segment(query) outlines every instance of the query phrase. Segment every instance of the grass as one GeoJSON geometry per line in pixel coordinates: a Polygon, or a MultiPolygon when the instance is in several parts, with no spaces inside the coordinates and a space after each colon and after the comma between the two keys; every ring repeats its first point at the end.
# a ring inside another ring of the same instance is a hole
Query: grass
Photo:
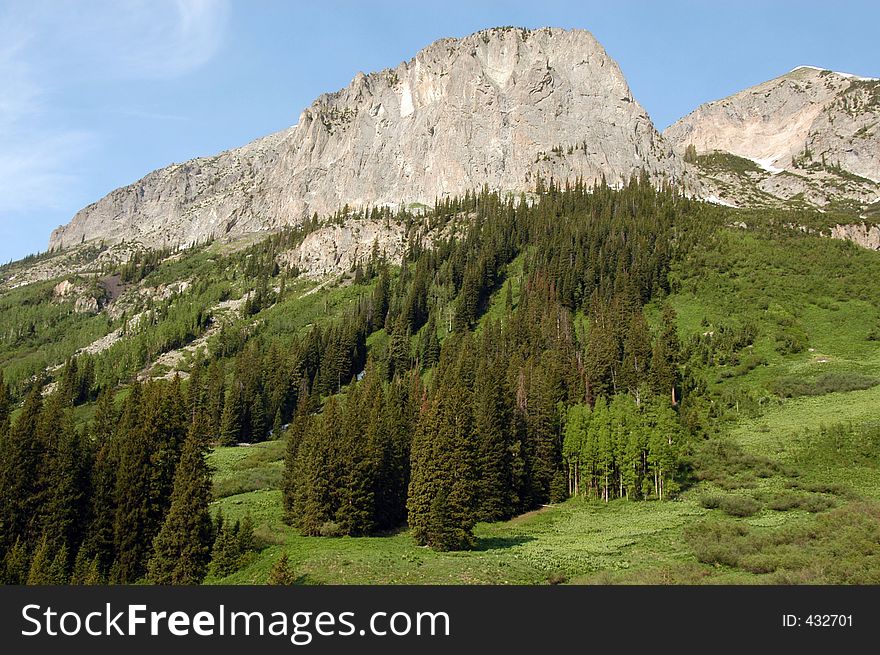
{"type": "Polygon", "coordinates": [[[441,553],[417,546],[405,531],[387,536],[360,538],[334,538],[304,537],[282,523],[280,491],[256,491],[221,499],[214,504],[233,520],[249,513],[255,519],[257,537],[268,545],[242,569],[224,579],[209,582],[264,584],[273,563],[283,554],[287,554],[296,573],[311,584],[539,584],[575,580],[604,570],[619,570],[692,560],[682,537],[680,528],[706,512],[697,503],[688,500],[661,503],[589,502],[576,499],[498,524],[479,524],[476,529],[477,547],[474,551],[441,553]]]}
{"type": "MultiPolygon", "coordinates": [[[[754,406],[727,407],[721,425],[727,436],[696,449],[694,481],[675,501],[638,503],[621,500],[606,503],[573,499],[505,522],[476,525],[477,549],[467,552],[439,553],[416,546],[406,531],[371,538],[306,538],[282,522],[281,477],[283,441],[216,450],[210,457],[215,470],[215,507],[232,519],[252,515],[263,549],[249,557],[240,570],[214,583],[259,584],[265,582],[273,563],[285,553],[301,583],[314,584],[421,584],[696,583],[873,582],[878,558],[871,525],[877,509],[870,499],[880,499],[880,462],[853,458],[828,447],[819,426],[850,423],[858,427],[880,415],[880,386],[870,386],[880,375],[880,344],[867,338],[880,319],[880,296],[871,278],[880,274],[880,256],[844,244],[801,235],[777,234],[759,227],[757,234],[724,230],[675,272],[674,292],[668,299],[678,312],[682,340],[705,333],[720,323],[728,327],[753,322],[758,336],[727,365],[705,369],[714,403],[736,396],[754,399],[754,406]],[[802,352],[784,355],[777,347],[777,336],[784,330],[800,330],[807,341],[802,352]],[[783,399],[774,393],[782,384],[798,391],[783,399]]],[[[339,314],[363,289],[338,287],[306,297],[298,294],[274,311],[265,312],[268,334],[281,327],[281,317],[296,316],[284,329],[299,329],[328,314],[339,314]]],[[[503,284],[493,295],[481,323],[503,315],[506,292],[503,284]]],[[[370,350],[382,350],[388,338],[382,330],[369,337],[370,350]]],[[[517,302],[520,259],[507,270],[517,302]]]]}

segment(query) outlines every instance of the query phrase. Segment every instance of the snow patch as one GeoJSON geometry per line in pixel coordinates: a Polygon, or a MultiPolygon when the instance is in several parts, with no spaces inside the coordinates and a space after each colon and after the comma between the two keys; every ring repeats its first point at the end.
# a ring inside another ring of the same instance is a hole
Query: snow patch
{"type": "Polygon", "coordinates": [[[737,205],[729,201],[722,199],[715,195],[709,195],[704,198],[705,201],[714,204],[735,208],[737,207],[737,205]]]}
{"type": "Polygon", "coordinates": [[[405,82],[403,86],[401,98],[400,113],[401,118],[404,118],[410,115],[414,112],[414,108],[412,94],[409,83],[405,82]]]}
{"type": "Polygon", "coordinates": [[[845,78],[849,78],[861,81],[880,81],[880,78],[859,76],[850,73],[840,72],[834,71],[835,74],[845,78]]]}
{"type": "Polygon", "coordinates": [[[774,175],[781,173],[785,169],[773,165],[773,163],[777,158],[772,156],[760,159],[754,158],[748,158],[764,170],[774,175]]]}
{"type": "MultiPolygon", "coordinates": [[[[863,81],[880,81],[880,78],[859,76],[850,73],[835,71],[828,71],[842,77],[863,81]]],[[[813,70],[822,72],[830,70],[808,65],[802,65],[794,68],[789,72],[793,72],[804,69],[813,70]]]]}

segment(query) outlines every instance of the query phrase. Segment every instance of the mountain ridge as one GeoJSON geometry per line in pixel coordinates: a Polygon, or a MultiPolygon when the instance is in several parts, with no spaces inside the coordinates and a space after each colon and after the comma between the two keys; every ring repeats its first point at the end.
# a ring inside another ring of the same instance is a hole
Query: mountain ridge
{"type": "Polygon", "coordinates": [[[656,182],[681,183],[687,175],[681,160],[654,127],[646,111],[636,102],[618,66],[591,34],[583,30],[492,28],[458,39],[439,39],[396,67],[368,74],[358,73],[346,88],[321,95],[301,113],[297,125],[212,157],[200,158],[154,171],[132,184],[118,189],[77,213],[69,224],[53,231],[49,247],[57,248],[99,238],[110,241],[137,240],[149,246],[184,245],[226,234],[242,234],[293,225],[314,214],[327,215],[346,207],[433,205],[434,201],[485,186],[511,194],[531,190],[539,177],[622,183],[642,169],[656,182]]]}
{"type": "Polygon", "coordinates": [[[784,74],[720,99],[705,103],[664,130],[664,135],[680,155],[693,146],[695,155],[710,155],[716,151],[751,160],[761,168],[756,174],[699,166],[701,175],[734,205],[763,205],[800,200],[809,205],[821,208],[842,201],[854,206],[868,205],[880,198],[880,80],[808,66],[800,66],[784,74]]]}

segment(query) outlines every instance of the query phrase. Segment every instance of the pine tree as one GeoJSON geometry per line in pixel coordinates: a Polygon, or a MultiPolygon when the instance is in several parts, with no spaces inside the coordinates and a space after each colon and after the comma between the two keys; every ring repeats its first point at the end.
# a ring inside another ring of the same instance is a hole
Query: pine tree
{"type": "Polygon", "coordinates": [[[43,406],[42,397],[37,385],[26,397],[22,410],[5,441],[5,447],[0,455],[0,510],[0,550],[5,551],[14,543],[18,537],[22,537],[28,546],[34,545],[40,534],[29,534],[26,528],[38,511],[37,497],[40,471],[45,449],[40,440],[40,425],[43,406]]]}
{"type": "Polygon", "coordinates": [[[408,502],[409,522],[414,539],[421,545],[426,545],[436,550],[459,550],[471,548],[475,542],[472,530],[476,521],[474,512],[475,450],[467,391],[458,385],[451,385],[438,392],[439,397],[420,422],[419,429],[413,449],[412,472],[408,502]]]}
{"type": "Polygon", "coordinates": [[[97,450],[92,467],[88,503],[88,525],[83,546],[79,551],[91,556],[96,562],[102,576],[107,574],[114,558],[114,539],[116,474],[119,461],[117,443],[114,437],[118,419],[112,395],[105,392],[99,396],[94,420],[91,427],[92,437],[97,450]]]}
{"type": "Polygon", "coordinates": [[[26,584],[30,566],[30,562],[26,546],[21,538],[17,538],[12,548],[6,551],[3,559],[2,574],[2,583],[8,585],[22,585],[26,584]]]}
{"type": "Polygon", "coordinates": [[[241,564],[242,555],[237,537],[237,529],[227,521],[217,535],[212,548],[211,554],[210,571],[215,577],[224,577],[238,570],[241,564]]]}
{"type": "Polygon", "coordinates": [[[290,568],[288,555],[285,553],[277,560],[270,571],[267,583],[269,585],[292,585],[296,583],[296,578],[290,568]]]}
{"type": "Polygon", "coordinates": [[[379,438],[374,430],[369,430],[367,408],[363,406],[361,399],[366,385],[359,384],[348,393],[342,420],[341,443],[336,444],[342,455],[342,474],[336,519],[343,533],[355,536],[359,536],[371,533],[375,527],[375,479],[381,464],[381,454],[377,452],[379,438]]]}
{"type": "Polygon", "coordinates": [[[234,445],[238,443],[242,440],[242,434],[243,422],[245,411],[245,401],[240,383],[234,383],[223,406],[220,433],[220,443],[223,445],[234,445]]]}
{"type": "Polygon", "coordinates": [[[294,524],[296,520],[295,516],[298,510],[297,505],[297,495],[300,481],[299,477],[298,462],[300,447],[306,434],[310,431],[312,400],[308,387],[307,379],[303,379],[295,414],[285,434],[286,442],[282,485],[283,499],[285,512],[284,521],[289,524],[294,524]]]}
{"type": "Polygon", "coordinates": [[[652,347],[650,334],[647,323],[642,312],[638,311],[631,315],[623,346],[623,359],[620,376],[620,388],[628,391],[635,399],[637,404],[641,404],[642,387],[647,381],[651,361],[652,347]]]}
{"type": "Polygon", "coordinates": [[[402,375],[411,368],[412,364],[410,345],[410,331],[402,315],[396,322],[393,330],[390,336],[390,341],[388,349],[388,363],[387,367],[389,380],[393,380],[396,375],[402,375]]]}
{"type": "Polygon", "coordinates": [[[499,374],[492,366],[484,365],[477,372],[474,395],[474,430],[477,441],[477,519],[485,521],[496,521],[510,517],[514,510],[516,495],[513,486],[511,463],[512,450],[509,437],[510,416],[506,401],[506,393],[499,374]]]}
{"type": "Polygon", "coordinates": [[[0,370],[0,445],[4,445],[4,440],[10,429],[10,418],[12,403],[8,387],[5,382],[2,370],[0,370]]]}
{"type": "Polygon", "coordinates": [[[91,451],[89,445],[74,425],[71,416],[65,414],[54,449],[50,456],[49,487],[45,505],[42,511],[44,535],[53,551],[58,552],[64,547],[76,552],[85,534],[89,494],[89,476],[91,468],[91,451]]]}
{"type": "Polygon", "coordinates": [[[254,533],[254,527],[253,520],[250,514],[246,514],[239,524],[237,521],[238,527],[236,533],[237,547],[239,552],[243,555],[251,551],[256,549],[256,541],[254,533]]]}
{"type": "Polygon", "coordinates": [[[150,545],[148,538],[150,513],[150,473],[151,445],[142,423],[141,404],[148,402],[145,397],[142,401],[140,388],[135,387],[127,399],[120,424],[119,439],[119,457],[114,494],[114,504],[116,508],[114,519],[114,551],[115,557],[110,576],[113,582],[119,584],[132,584],[144,574],[150,545]]]}
{"type": "Polygon", "coordinates": [[[211,521],[208,509],[211,496],[211,486],[210,471],[205,460],[202,439],[192,432],[185,442],[181,458],[176,470],[170,509],[160,531],[154,541],[148,576],[151,582],[158,584],[197,584],[206,576],[211,544],[211,521]]]}
{"type": "Polygon", "coordinates": [[[436,316],[435,312],[431,312],[428,321],[421,334],[419,346],[419,356],[423,367],[428,368],[435,364],[439,361],[440,351],[440,343],[437,336],[437,331],[436,316]]]}
{"type": "Polygon", "coordinates": [[[678,404],[677,387],[679,380],[680,345],[677,332],[677,315],[670,305],[665,305],[663,309],[661,333],[655,341],[653,350],[650,375],[652,389],[657,396],[669,398],[673,406],[678,404]]]}
{"type": "Polygon", "coordinates": [[[26,585],[64,585],[68,579],[66,568],[67,552],[66,547],[62,547],[59,551],[53,552],[47,540],[43,537],[35,550],[26,581],[26,585]]]}

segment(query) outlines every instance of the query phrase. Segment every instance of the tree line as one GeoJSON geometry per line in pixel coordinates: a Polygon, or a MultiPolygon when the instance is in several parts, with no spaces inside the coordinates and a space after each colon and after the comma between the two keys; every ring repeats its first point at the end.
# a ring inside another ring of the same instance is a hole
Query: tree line
{"type": "MultiPolygon", "coordinates": [[[[407,524],[417,542],[442,550],[473,546],[473,526],[580,494],[604,498],[665,499],[675,492],[687,439],[700,427],[700,385],[683,369],[673,310],[665,308],[658,328],[651,330],[643,307],[669,290],[669,263],[686,249],[699,221],[697,207],[670,189],[655,190],[643,176],[617,192],[601,186],[546,184],[538,198],[505,198],[486,190],[439,203],[426,222],[449,230],[426,246],[417,229],[398,267],[375,253],[354,272],[363,291],[347,316],[289,334],[238,331],[194,361],[188,382],[130,383],[118,395],[106,390],[97,399],[94,419],[86,430],[73,425],[70,406],[93,395],[94,366],[69,361],[59,391],[44,399],[36,386],[26,397],[17,421],[3,428],[1,543],[8,579],[22,580],[22,561],[58,560],[70,577],[88,568],[104,581],[200,581],[213,557],[236,540],[209,518],[210,476],[203,456],[210,445],[287,438],[283,489],[286,520],[309,535],[378,534],[407,524]],[[384,331],[383,345],[367,349],[368,337],[384,331]],[[510,265],[518,257],[522,267],[515,280],[510,265]],[[502,297],[503,307],[485,314],[502,297]]],[[[278,275],[271,243],[241,262],[264,277],[278,275]]],[[[265,300],[252,309],[259,316],[265,300]]]]}

